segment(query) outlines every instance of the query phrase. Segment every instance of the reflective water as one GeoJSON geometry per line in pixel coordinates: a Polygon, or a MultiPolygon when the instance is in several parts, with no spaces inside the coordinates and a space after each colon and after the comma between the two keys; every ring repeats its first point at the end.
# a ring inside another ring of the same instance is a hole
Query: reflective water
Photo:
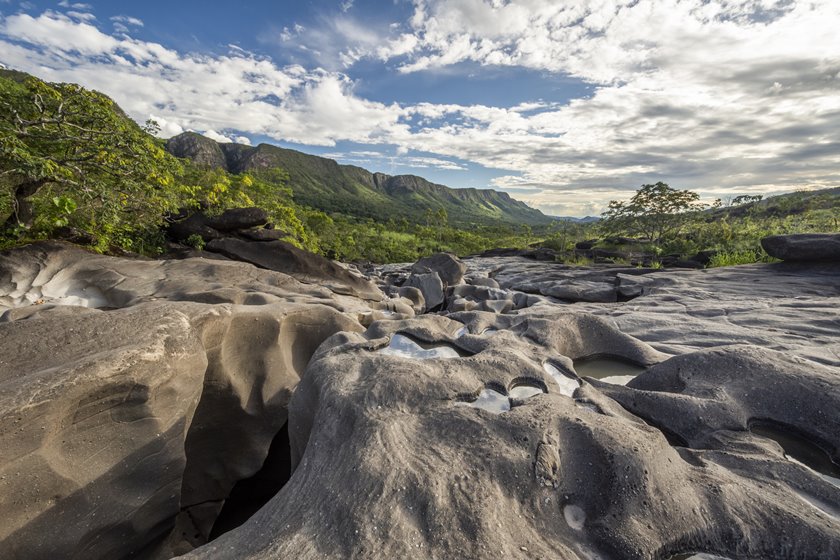
{"type": "Polygon", "coordinates": [[[528,385],[519,385],[510,389],[509,396],[512,399],[524,400],[544,392],[542,388],[528,385]]]}
{"type": "Polygon", "coordinates": [[[505,395],[491,388],[485,388],[481,392],[476,400],[471,402],[458,402],[456,404],[479,408],[490,412],[498,414],[509,411],[511,407],[510,399],[505,395]]]}
{"type": "Polygon", "coordinates": [[[750,431],[756,435],[774,440],[781,446],[787,459],[808,468],[833,485],[840,487],[840,466],[833,462],[828,454],[816,445],[784,429],[767,424],[758,423],[750,426],[750,431]]]}
{"type": "Polygon", "coordinates": [[[391,339],[389,345],[378,351],[382,354],[417,359],[442,359],[463,357],[465,355],[453,346],[446,344],[430,344],[418,341],[402,334],[394,334],[391,339]]]}
{"type": "Polygon", "coordinates": [[[592,359],[582,359],[574,361],[574,368],[579,377],[591,377],[607,383],[625,385],[631,380],[644,371],[646,368],[628,363],[620,360],[605,358],[596,358],[592,359]]]}
{"type": "Polygon", "coordinates": [[[509,411],[513,406],[513,400],[522,401],[545,392],[542,388],[536,386],[525,384],[520,384],[511,388],[506,395],[491,387],[487,387],[480,392],[477,398],[473,401],[459,401],[455,403],[458,405],[464,405],[485,410],[498,414],[509,411]]]}
{"type": "Polygon", "coordinates": [[[546,362],[543,366],[544,370],[554,379],[558,386],[560,393],[571,398],[574,392],[580,385],[578,380],[571,378],[564,374],[563,374],[561,370],[550,363],[546,362]]]}

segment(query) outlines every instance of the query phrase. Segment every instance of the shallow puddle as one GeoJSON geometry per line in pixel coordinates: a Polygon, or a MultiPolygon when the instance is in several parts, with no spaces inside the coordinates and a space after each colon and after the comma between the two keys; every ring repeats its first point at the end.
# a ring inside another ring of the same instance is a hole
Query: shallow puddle
{"type": "Polygon", "coordinates": [[[510,410],[511,406],[510,399],[505,395],[491,388],[485,388],[480,393],[478,397],[475,401],[469,402],[461,401],[455,404],[469,406],[475,408],[479,408],[494,413],[499,414],[510,410]]]}
{"type": "Polygon", "coordinates": [[[524,400],[545,392],[542,388],[530,385],[519,385],[510,389],[509,396],[512,399],[524,400]]]}
{"type": "Polygon", "coordinates": [[[466,355],[451,345],[445,344],[431,344],[417,341],[405,335],[399,334],[394,334],[388,346],[378,351],[382,354],[417,359],[443,359],[464,357],[466,355]]]}
{"type": "Polygon", "coordinates": [[[559,392],[565,396],[572,397],[573,393],[580,385],[578,380],[571,378],[566,375],[558,368],[550,363],[546,362],[543,366],[544,370],[555,380],[559,388],[559,392]]]}
{"type": "Polygon", "coordinates": [[[480,392],[478,397],[473,401],[459,401],[455,403],[458,405],[463,405],[481,409],[498,414],[509,411],[513,408],[513,400],[522,401],[545,392],[541,387],[527,384],[520,384],[511,388],[506,395],[491,387],[487,387],[480,392]]]}
{"type": "Polygon", "coordinates": [[[574,361],[574,368],[579,377],[591,377],[607,383],[625,385],[631,380],[646,370],[646,368],[628,363],[620,360],[607,358],[596,358],[592,359],[582,359],[574,361]]]}
{"type": "Polygon", "coordinates": [[[767,424],[758,423],[750,426],[750,431],[755,435],[773,440],[781,446],[787,459],[806,467],[813,471],[826,481],[840,488],[840,467],[832,461],[829,455],[818,446],[786,430],[767,424]]]}

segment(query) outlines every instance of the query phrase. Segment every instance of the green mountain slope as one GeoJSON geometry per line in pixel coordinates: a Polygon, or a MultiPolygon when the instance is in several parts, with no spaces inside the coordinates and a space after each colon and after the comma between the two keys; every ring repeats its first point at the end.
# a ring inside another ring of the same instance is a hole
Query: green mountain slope
{"type": "Polygon", "coordinates": [[[459,226],[499,223],[538,225],[551,223],[553,219],[502,192],[486,189],[455,189],[432,183],[418,176],[408,175],[391,176],[380,173],[372,173],[360,167],[339,164],[334,160],[265,144],[254,147],[227,143],[221,144],[195,133],[187,132],[169,139],[166,146],[168,151],[177,157],[188,158],[202,165],[221,167],[232,173],[252,172],[280,167],[289,173],[289,184],[298,203],[327,211],[383,220],[405,218],[415,222],[422,221],[426,210],[445,209],[451,223],[459,226]]]}

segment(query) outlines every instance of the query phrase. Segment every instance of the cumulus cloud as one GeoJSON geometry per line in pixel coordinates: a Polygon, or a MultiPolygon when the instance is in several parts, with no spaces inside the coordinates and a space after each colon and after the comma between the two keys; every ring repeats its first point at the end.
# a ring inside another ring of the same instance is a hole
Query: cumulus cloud
{"type": "Polygon", "coordinates": [[[236,48],[221,56],[180,53],[156,43],[141,41],[125,35],[117,37],[105,33],[89,22],[75,20],[67,15],[49,11],[37,16],[18,14],[0,19],[0,50],[3,62],[9,66],[31,72],[50,81],[72,81],[108,93],[134,118],[142,122],[154,114],[166,132],[182,129],[235,131],[312,145],[333,145],[338,138],[362,142],[375,142],[398,123],[405,110],[400,107],[366,100],[353,95],[353,82],[344,75],[320,70],[309,71],[299,66],[278,67],[270,60],[236,48]]]}
{"type": "Polygon", "coordinates": [[[17,14],[0,18],[0,62],[54,81],[74,81],[109,93],[138,121],[156,115],[164,134],[188,129],[217,131],[228,139],[235,135],[262,136],[304,144],[330,146],[339,141],[391,145],[403,164],[456,170],[464,160],[502,171],[492,185],[555,214],[595,214],[612,198],[622,198],[643,183],[664,180],[678,187],[698,190],[706,197],[835,186],[840,182],[840,45],[836,38],[840,6],[835,0],[599,0],[563,4],[553,0],[415,0],[412,17],[381,35],[345,14],[313,27],[296,26],[274,35],[274,41],[300,44],[338,62],[343,71],[279,65],[237,47],[223,55],[186,54],[129,36],[128,26],[143,24],[117,18],[119,36],[103,32],[95,22],[48,10],[38,16],[17,14]],[[433,72],[465,63],[526,68],[568,77],[592,85],[591,95],[562,103],[536,100],[510,107],[429,103],[403,104],[372,101],[356,94],[348,72],[363,58],[381,59],[402,72],[433,72]],[[416,152],[430,155],[411,159],[416,152]]]}
{"type": "Polygon", "coordinates": [[[418,114],[447,120],[446,126],[431,125],[413,134],[411,146],[435,153],[453,155],[488,166],[516,172],[496,179],[495,186],[507,189],[526,186],[530,194],[519,197],[545,208],[571,201],[570,193],[581,189],[603,199],[608,188],[634,189],[643,183],[662,179],[707,193],[774,191],[837,185],[840,180],[838,144],[840,137],[840,46],[836,36],[840,5],[834,0],[803,1],[787,0],[629,0],[565,3],[548,0],[512,0],[504,3],[475,0],[416,0],[410,30],[378,50],[375,56],[398,61],[402,72],[432,71],[464,62],[527,68],[570,76],[595,86],[593,95],[559,107],[535,108],[525,114],[504,108],[427,106],[418,108],[418,114]]]}

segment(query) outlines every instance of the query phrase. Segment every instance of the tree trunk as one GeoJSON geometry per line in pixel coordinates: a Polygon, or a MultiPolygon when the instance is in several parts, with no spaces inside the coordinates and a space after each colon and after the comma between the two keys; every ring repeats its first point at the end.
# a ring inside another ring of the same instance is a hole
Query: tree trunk
{"type": "Polygon", "coordinates": [[[35,194],[43,185],[49,182],[48,178],[30,181],[19,184],[15,189],[12,212],[7,218],[3,225],[3,229],[9,231],[21,224],[26,227],[30,227],[34,220],[34,208],[29,198],[35,194]]]}

